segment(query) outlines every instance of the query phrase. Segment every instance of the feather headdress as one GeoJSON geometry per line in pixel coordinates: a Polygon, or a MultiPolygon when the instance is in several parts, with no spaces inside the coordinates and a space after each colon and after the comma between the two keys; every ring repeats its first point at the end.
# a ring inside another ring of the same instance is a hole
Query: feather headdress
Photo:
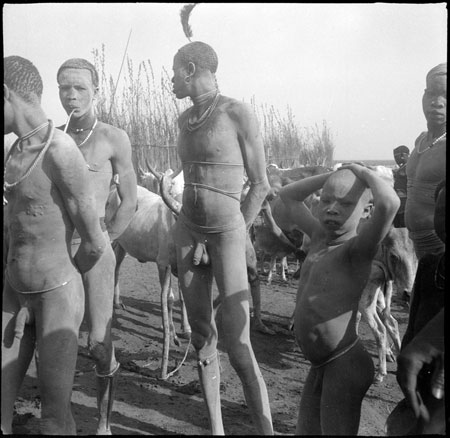
{"type": "Polygon", "coordinates": [[[186,36],[190,42],[193,35],[191,27],[189,24],[189,21],[190,15],[193,9],[197,4],[197,3],[186,4],[181,10],[180,13],[181,22],[183,30],[186,36]]]}

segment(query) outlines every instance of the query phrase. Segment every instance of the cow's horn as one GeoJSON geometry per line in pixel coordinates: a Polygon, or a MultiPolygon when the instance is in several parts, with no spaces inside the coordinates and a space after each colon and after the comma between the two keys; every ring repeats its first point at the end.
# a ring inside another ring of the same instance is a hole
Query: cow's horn
{"type": "Polygon", "coordinates": [[[139,163],[138,164],[138,171],[142,177],[143,176],[144,176],[146,172],[145,172],[139,163]]]}
{"type": "Polygon", "coordinates": [[[162,174],[159,172],[158,172],[151,166],[147,157],[145,157],[145,159],[146,165],[148,169],[157,179],[157,180],[161,182],[162,174]]]}
{"type": "Polygon", "coordinates": [[[178,216],[180,214],[182,205],[177,201],[170,195],[170,181],[173,179],[169,176],[163,174],[160,181],[160,190],[161,196],[163,200],[173,213],[178,216]]]}

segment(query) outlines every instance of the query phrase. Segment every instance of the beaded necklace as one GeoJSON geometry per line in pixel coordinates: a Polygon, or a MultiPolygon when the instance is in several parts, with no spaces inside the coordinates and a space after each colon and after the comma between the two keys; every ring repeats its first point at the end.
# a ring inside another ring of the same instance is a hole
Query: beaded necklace
{"type": "MultiPolygon", "coordinates": [[[[187,124],[187,129],[190,133],[198,129],[205,124],[205,123],[211,115],[215,109],[218,103],[220,96],[220,94],[218,90],[209,107],[206,109],[198,120],[194,122],[191,121],[191,118],[189,114],[189,116],[187,124]]],[[[192,112],[192,108],[190,112],[192,112]]]]}
{"type": "Polygon", "coordinates": [[[446,137],[446,133],[445,131],[442,135],[432,141],[430,145],[422,151],[419,151],[419,149],[422,144],[422,141],[420,144],[418,150],[417,148],[417,153],[418,155],[422,155],[424,153],[428,150],[432,148],[435,144],[446,137]]]}
{"type": "Polygon", "coordinates": [[[76,146],[80,147],[85,143],[86,143],[92,134],[97,124],[98,120],[96,119],[92,127],[91,128],[89,133],[85,139],[79,144],[76,146]]]}
{"type": "MultiPolygon", "coordinates": [[[[38,163],[45,153],[51,143],[55,129],[53,123],[49,119],[49,121],[39,126],[38,128],[41,129],[45,126],[50,125],[50,133],[43,147],[34,160],[25,174],[16,181],[12,183],[8,183],[5,178],[6,172],[6,167],[11,157],[13,149],[20,143],[24,140],[29,138],[37,132],[39,131],[36,127],[33,131],[18,139],[11,147],[8,153],[5,161],[4,174],[4,182],[3,187],[4,193],[8,192],[19,184],[27,178],[32,172],[36,167],[38,163]]],[[[8,203],[4,195],[3,198],[3,205],[6,205],[8,203]]]]}
{"type": "MultiPolygon", "coordinates": [[[[94,124],[93,125],[90,129],[90,131],[86,138],[79,144],[76,146],[80,147],[87,142],[90,137],[92,134],[97,124],[98,120],[96,117],[94,124]]],[[[70,120],[72,116],[75,111],[75,108],[69,115],[64,129],[64,133],[66,133],[69,125],[70,120]]],[[[77,128],[73,129],[69,130],[76,133],[80,133],[88,129],[86,128],[77,128]]]]}

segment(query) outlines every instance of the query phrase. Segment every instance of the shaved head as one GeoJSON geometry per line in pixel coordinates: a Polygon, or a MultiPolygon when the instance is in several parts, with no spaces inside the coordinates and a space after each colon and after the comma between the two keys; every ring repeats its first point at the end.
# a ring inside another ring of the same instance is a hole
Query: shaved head
{"type": "Polygon", "coordinates": [[[332,192],[338,196],[342,197],[348,194],[352,194],[356,199],[362,198],[363,202],[366,203],[370,202],[372,195],[370,190],[362,180],[357,177],[350,169],[342,169],[344,170],[339,170],[331,175],[327,180],[323,187],[324,191],[332,192]]]}
{"type": "Polygon", "coordinates": [[[427,84],[431,81],[440,76],[447,76],[447,63],[441,63],[433,68],[429,71],[426,77],[426,80],[427,84]]]}

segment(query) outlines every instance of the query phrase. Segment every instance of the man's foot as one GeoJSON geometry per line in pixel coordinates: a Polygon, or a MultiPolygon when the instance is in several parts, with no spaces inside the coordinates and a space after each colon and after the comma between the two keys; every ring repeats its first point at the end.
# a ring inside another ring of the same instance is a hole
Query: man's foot
{"type": "Polygon", "coordinates": [[[190,330],[187,330],[180,332],[178,335],[180,338],[188,340],[191,338],[192,331],[190,330]]]}
{"type": "Polygon", "coordinates": [[[270,329],[259,319],[253,318],[253,325],[252,323],[253,329],[265,334],[274,335],[276,334],[275,331],[274,331],[270,329]]]}
{"type": "Polygon", "coordinates": [[[126,310],[126,307],[120,299],[119,302],[114,302],[113,307],[115,308],[113,309],[126,310]]]}

